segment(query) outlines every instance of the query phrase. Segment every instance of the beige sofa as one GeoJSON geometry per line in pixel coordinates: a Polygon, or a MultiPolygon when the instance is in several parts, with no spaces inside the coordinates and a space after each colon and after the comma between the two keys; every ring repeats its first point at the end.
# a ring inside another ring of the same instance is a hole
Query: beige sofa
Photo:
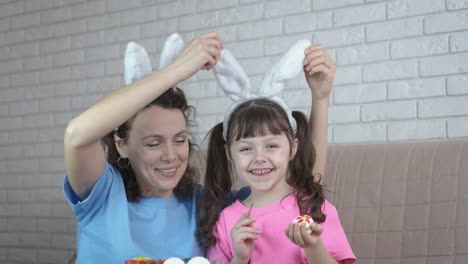
{"type": "Polygon", "coordinates": [[[347,235],[360,264],[394,264],[451,263],[464,264],[468,263],[468,139],[438,141],[371,144],[330,145],[327,171],[324,183],[327,190],[326,196],[337,208],[347,235]]]}
{"type": "MultiPolygon", "coordinates": [[[[468,264],[468,139],[424,142],[386,143],[374,144],[339,144],[330,146],[326,174],[324,181],[327,197],[337,208],[343,225],[353,249],[358,259],[357,264],[446,264],[451,263],[468,264]]],[[[237,187],[244,185],[238,182],[237,187]]],[[[194,163],[205,164],[199,161],[194,163]]]]}

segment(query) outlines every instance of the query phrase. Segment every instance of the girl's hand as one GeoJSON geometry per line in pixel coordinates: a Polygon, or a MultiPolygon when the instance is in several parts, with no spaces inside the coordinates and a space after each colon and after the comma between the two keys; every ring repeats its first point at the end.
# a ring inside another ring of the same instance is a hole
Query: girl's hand
{"type": "Polygon", "coordinates": [[[294,243],[302,248],[314,247],[319,242],[322,231],[322,226],[317,223],[312,223],[310,227],[311,227],[311,233],[307,230],[305,224],[294,223],[290,223],[288,227],[285,231],[286,236],[294,243]]]}
{"type": "Polygon", "coordinates": [[[313,98],[320,100],[324,99],[328,100],[332,89],[336,68],[335,63],[329,55],[326,50],[322,45],[313,45],[308,47],[305,51],[304,67],[304,71],[307,82],[312,92],[313,98]]]}
{"type": "Polygon", "coordinates": [[[257,238],[257,234],[261,231],[251,226],[255,221],[255,219],[248,217],[248,213],[244,213],[240,218],[232,229],[230,233],[234,249],[234,257],[231,263],[248,263],[251,257],[254,242],[257,238]]]}
{"type": "Polygon", "coordinates": [[[215,66],[220,56],[220,53],[223,48],[223,42],[218,33],[212,32],[193,39],[189,45],[185,48],[172,64],[167,67],[167,69],[176,69],[178,76],[178,82],[185,80],[189,78],[201,69],[209,70],[215,66]]]}

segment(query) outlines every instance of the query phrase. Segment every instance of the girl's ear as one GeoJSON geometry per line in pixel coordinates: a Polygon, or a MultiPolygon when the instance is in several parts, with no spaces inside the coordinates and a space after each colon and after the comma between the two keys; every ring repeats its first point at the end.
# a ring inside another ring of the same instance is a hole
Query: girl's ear
{"type": "Polygon", "coordinates": [[[295,156],[297,152],[299,141],[297,138],[294,138],[294,140],[291,145],[291,151],[290,160],[294,159],[295,156]]]}
{"type": "Polygon", "coordinates": [[[123,139],[122,139],[116,135],[114,135],[114,139],[116,148],[119,154],[122,158],[128,158],[127,144],[125,143],[123,139]]]}

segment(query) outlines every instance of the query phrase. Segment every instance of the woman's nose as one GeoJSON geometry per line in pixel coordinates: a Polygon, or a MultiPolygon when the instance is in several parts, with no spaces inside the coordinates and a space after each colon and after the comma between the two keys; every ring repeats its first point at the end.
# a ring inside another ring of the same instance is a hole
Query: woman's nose
{"type": "Polygon", "coordinates": [[[162,154],[162,159],[165,160],[170,161],[175,159],[176,155],[175,156],[175,151],[174,147],[169,144],[164,148],[163,156],[162,154]]]}

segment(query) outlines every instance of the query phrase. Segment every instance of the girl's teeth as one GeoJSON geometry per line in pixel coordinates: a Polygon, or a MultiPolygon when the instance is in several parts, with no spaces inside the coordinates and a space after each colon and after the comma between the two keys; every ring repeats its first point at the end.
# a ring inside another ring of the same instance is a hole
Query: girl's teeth
{"type": "Polygon", "coordinates": [[[269,173],[271,170],[272,169],[269,169],[265,170],[253,170],[252,173],[255,174],[261,175],[269,173]]]}

